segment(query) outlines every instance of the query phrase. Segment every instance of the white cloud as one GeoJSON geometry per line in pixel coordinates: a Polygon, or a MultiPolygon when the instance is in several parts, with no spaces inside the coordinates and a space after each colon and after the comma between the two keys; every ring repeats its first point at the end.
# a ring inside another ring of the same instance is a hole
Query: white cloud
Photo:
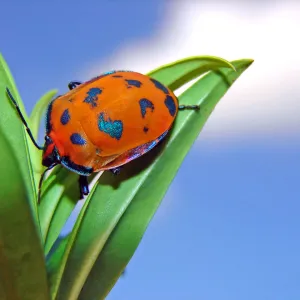
{"type": "Polygon", "coordinates": [[[98,70],[129,69],[145,73],[158,66],[187,56],[208,54],[222,57],[230,60],[242,58],[252,58],[256,61],[239,79],[216,108],[203,132],[202,137],[211,140],[215,140],[244,137],[245,140],[253,135],[261,137],[270,136],[278,138],[288,136],[293,137],[300,132],[300,50],[299,36],[300,20],[299,14],[300,3],[296,1],[280,3],[272,2],[263,4],[263,2],[235,2],[225,3],[209,1],[186,0],[180,1],[170,1],[164,19],[155,37],[151,39],[136,41],[121,48],[108,59],[88,68],[87,78],[102,73],[98,70]]]}

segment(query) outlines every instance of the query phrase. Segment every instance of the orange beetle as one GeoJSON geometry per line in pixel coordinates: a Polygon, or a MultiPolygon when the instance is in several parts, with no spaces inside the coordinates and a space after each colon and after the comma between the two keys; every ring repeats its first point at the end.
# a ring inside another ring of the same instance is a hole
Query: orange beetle
{"type": "MultiPolygon", "coordinates": [[[[37,148],[43,150],[42,164],[47,167],[42,176],[56,165],[61,164],[68,169],[79,174],[80,199],[89,193],[87,177],[93,173],[103,170],[110,170],[116,175],[119,171],[121,166],[149,151],[165,137],[173,123],[178,111],[184,109],[200,109],[197,105],[179,106],[177,98],[171,90],[156,80],[140,73],[129,71],[111,71],[84,83],[73,81],[68,84],[70,91],[63,95],[57,97],[51,101],[48,107],[46,117],[46,128],[45,143],[43,147],[39,146],[34,139],[28,126],[17,104],[8,88],[7,94],[14,104],[22,120],[31,139],[37,148]]],[[[42,179],[41,177],[39,191],[41,186],[42,179]]]]}

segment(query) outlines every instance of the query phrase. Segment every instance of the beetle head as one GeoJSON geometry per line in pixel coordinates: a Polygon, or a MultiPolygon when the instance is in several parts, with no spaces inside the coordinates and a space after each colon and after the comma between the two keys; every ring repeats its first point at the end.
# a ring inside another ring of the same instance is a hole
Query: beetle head
{"type": "Polygon", "coordinates": [[[53,141],[47,134],[45,137],[45,141],[43,154],[42,161],[43,166],[49,167],[50,166],[54,164],[59,164],[60,162],[60,157],[58,153],[57,149],[54,142],[53,141]]]}

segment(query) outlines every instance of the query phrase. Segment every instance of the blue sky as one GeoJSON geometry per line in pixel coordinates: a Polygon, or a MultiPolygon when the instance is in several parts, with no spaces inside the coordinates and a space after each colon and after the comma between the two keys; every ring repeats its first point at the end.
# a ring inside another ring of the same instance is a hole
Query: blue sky
{"type": "MultiPolygon", "coordinates": [[[[86,1],[84,5],[82,3],[68,0],[63,2],[55,1],[44,3],[37,1],[24,2],[20,1],[5,1],[0,22],[1,28],[1,50],[14,74],[18,87],[29,110],[31,110],[36,100],[46,91],[55,87],[62,91],[66,91],[68,82],[73,79],[75,75],[80,76],[80,71],[84,65],[108,56],[125,42],[143,37],[150,36],[162,14],[163,4],[158,11],[158,0],[141,2],[137,1],[122,1],[118,0],[110,1],[86,1]]],[[[99,73],[104,71],[99,68],[99,73]]]]}
{"type": "Polygon", "coordinates": [[[290,38],[288,30],[280,32],[280,27],[296,25],[293,16],[293,2],[281,2],[269,7],[268,1],[254,4],[229,1],[228,5],[209,2],[199,8],[193,0],[184,1],[193,5],[180,7],[182,1],[125,1],[115,0],[111,1],[88,1],[80,5],[72,1],[42,3],[38,2],[7,1],[1,5],[2,14],[0,19],[1,37],[0,50],[11,68],[26,107],[29,113],[38,98],[47,90],[57,88],[62,92],[67,91],[67,83],[74,79],[82,80],[111,68],[125,65],[135,69],[151,68],[188,54],[210,54],[223,56],[229,59],[248,57],[256,59],[255,64],[235,84],[214,113],[184,162],[128,267],[126,276],[119,281],[107,299],[203,299],[208,300],[299,299],[300,258],[299,179],[300,161],[299,74],[297,69],[299,44],[290,38]],[[214,43],[214,35],[223,29],[229,31],[227,44],[224,40],[219,48],[214,43]],[[217,24],[214,29],[198,32],[196,26],[203,26],[195,21],[202,18],[207,26],[212,21],[217,24]],[[248,32],[245,37],[234,33],[234,28],[248,32]],[[195,26],[188,35],[182,28],[190,27],[193,21],[195,26]],[[275,57],[280,57],[274,67],[275,57]],[[148,50],[153,54],[150,60],[148,50]]]}

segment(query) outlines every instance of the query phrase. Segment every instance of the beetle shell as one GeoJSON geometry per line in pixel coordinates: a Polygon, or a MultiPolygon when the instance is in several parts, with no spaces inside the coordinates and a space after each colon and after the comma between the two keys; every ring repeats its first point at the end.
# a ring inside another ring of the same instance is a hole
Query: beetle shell
{"type": "Polygon", "coordinates": [[[54,99],[49,105],[46,118],[46,140],[43,161],[44,166],[49,157],[55,155],[65,167],[82,175],[87,175],[102,170],[114,168],[124,164],[142,155],[152,149],[165,136],[172,125],[178,111],[178,100],[172,91],[154,79],[140,73],[128,71],[113,71],[100,76],[82,84],[65,94],[54,99]]]}

